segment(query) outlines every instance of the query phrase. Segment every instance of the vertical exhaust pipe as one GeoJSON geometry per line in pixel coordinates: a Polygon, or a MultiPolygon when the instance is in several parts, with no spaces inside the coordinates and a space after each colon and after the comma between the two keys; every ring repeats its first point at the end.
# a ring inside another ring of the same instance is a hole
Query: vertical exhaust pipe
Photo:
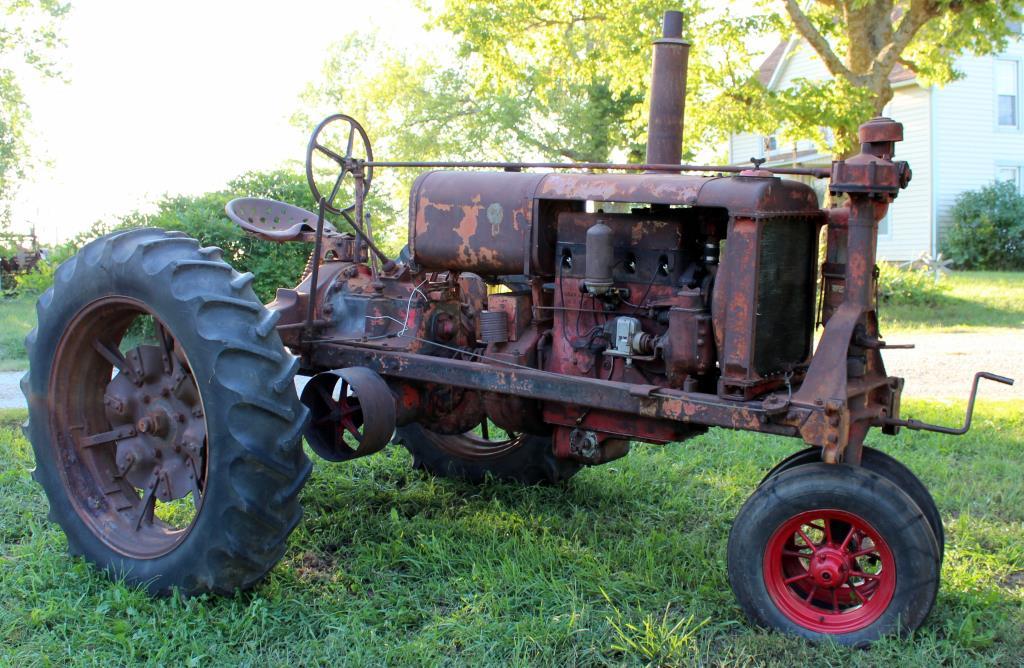
{"type": "Polygon", "coordinates": [[[687,69],[690,43],[682,38],[682,11],[667,11],[663,19],[663,37],[653,42],[653,61],[650,94],[650,104],[646,164],[680,164],[685,102],[687,69]]]}

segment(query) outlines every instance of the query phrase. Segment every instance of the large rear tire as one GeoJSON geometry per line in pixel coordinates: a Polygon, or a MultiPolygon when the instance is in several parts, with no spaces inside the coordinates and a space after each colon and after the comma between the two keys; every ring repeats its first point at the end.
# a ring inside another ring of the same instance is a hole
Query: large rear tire
{"type": "Polygon", "coordinates": [[[460,479],[475,483],[483,482],[488,476],[522,484],[555,483],[569,479],[582,467],[581,463],[554,457],[551,436],[520,434],[492,441],[472,433],[453,435],[438,434],[416,423],[398,428],[394,441],[406,447],[413,457],[413,466],[439,477],[460,479]]]}
{"type": "Polygon", "coordinates": [[[153,229],[135,229],[100,237],[58,268],[53,286],[37,302],[38,326],[26,338],[30,367],[21,384],[30,408],[26,431],[37,459],[33,477],[42,485],[50,504],[50,518],[64,529],[71,554],[81,555],[101,569],[157,594],[215,592],[228,593],[254,585],[283,556],[287,538],[303,514],[297,497],[312,468],[299,439],[308,412],[296,396],[293,381],[298,361],[284,350],[274,326],[277,317],[262,306],[251,288],[252,274],[239,274],[221,259],[220,249],[203,247],[183,234],[153,229]],[[137,323],[149,321],[158,337],[156,345],[136,344],[137,323]]]}
{"type": "Polygon", "coordinates": [[[800,465],[770,478],[753,493],[734,520],[727,549],[729,581],[744,612],[755,624],[813,640],[832,640],[845,645],[862,646],[890,634],[907,634],[920,626],[932,608],[939,585],[940,558],[936,542],[925,516],[911,498],[889,480],[862,467],[819,463],[800,465]]]}

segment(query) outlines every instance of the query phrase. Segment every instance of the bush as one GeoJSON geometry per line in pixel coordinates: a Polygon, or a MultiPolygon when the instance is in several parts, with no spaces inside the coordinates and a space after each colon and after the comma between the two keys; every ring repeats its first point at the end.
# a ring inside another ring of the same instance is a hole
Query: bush
{"type": "MultiPolygon", "coordinates": [[[[309,209],[314,207],[304,174],[285,170],[268,172],[251,172],[229,182],[224,190],[198,195],[165,196],[157,204],[155,213],[133,213],[123,217],[112,225],[99,224],[53,250],[37,271],[18,278],[18,292],[37,295],[51,285],[55,268],[90,240],[113,230],[140,227],[156,227],[184,232],[204,245],[223,248],[225,260],[240,272],[250,271],[255,275],[253,286],[261,301],[272,300],[278,287],[291,287],[297,283],[311,252],[311,244],[293,242],[280,244],[258,239],[244,232],[227,217],[224,207],[232,198],[246,196],[273,199],[309,209]]],[[[366,205],[377,214],[376,219],[395,219],[393,212],[371,192],[366,205]]],[[[335,223],[338,229],[344,231],[349,226],[335,223]]]]}
{"type": "Polygon", "coordinates": [[[953,222],[944,244],[944,252],[960,267],[968,269],[1024,269],[1024,197],[1020,194],[1016,185],[1009,182],[996,182],[975,191],[965,192],[958,197],[952,211],[953,222]]]}
{"type": "Polygon", "coordinates": [[[925,269],[903,269],[893,264],[883,263],[879,265],[878,292],[879,302],[896,306],[900,305],[935,306],[941,301],[942,297],[948,286],[942,281],[937,279],[933,273],[925,269]]]}

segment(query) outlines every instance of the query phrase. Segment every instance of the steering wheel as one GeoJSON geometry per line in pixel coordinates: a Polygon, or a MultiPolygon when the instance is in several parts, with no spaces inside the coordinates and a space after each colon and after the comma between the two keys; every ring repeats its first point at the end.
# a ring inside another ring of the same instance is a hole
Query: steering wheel
{"type": "MultiPolygon", "coordinates": [[[[373,160],[372,151],[367,134],[361,125],[352,117],[342,114],[334,114],[321,121],[314,130],[308,144],[305,165],[308,184],[318,205],[323,196],[316,184],[314,176],[313,163],[314,154],[319,152],[337,164],[341,169],[328,196],[324,198],[324,206],[326,210],[336,214],[342,213],[342,209],[336,208],[333,204],[346,175],[354,172],[360,163],[373,160]],[[347,142],[343,152],[335,150],[321,143],[320,137],[329,126],[336,123],[348,124],[347,142]],[[357,158],[354,154],[360,149],[355,144],[357,134],[365,158],[357,158]]],[[[364,195],[368,192],[371,184],[373,171],[372,166],[365,169],[364,184],[364,195]]],[[[354,207],[350,206],[345,209],[346,212],[354,207]]]]}

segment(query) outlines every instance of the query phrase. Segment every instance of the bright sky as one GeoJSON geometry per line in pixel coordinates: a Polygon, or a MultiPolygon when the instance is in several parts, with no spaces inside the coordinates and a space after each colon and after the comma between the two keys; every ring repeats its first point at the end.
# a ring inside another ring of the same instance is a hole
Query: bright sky
{"type": "Polygon", "coordinates": [[[421,37],[422,16],[405,0],[293,0],[287,3],[252,0],[175,0],[171,2],[141,2],[137,0],[76,0],[63,30],[68,46],[59,55],[69,82],[25,80],[25,89],[33,115],[33,144],[36,157],[49,163],[36,169],[21,188],[14,210],[15,230],[26,231],[33,222],[43,244],[71,236],[101,218],[128,212],[151,202],[164,193],[196,193],[214,189],[247,170],[271,168],[304,157],[307,130],[292,128],[288,117],[299,108],[299,93],[307,82],[318,79],[328,46],[348,32],[378,26],[383,37],[401,44],[421,37]]]}

